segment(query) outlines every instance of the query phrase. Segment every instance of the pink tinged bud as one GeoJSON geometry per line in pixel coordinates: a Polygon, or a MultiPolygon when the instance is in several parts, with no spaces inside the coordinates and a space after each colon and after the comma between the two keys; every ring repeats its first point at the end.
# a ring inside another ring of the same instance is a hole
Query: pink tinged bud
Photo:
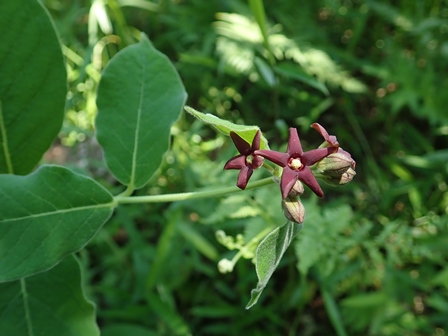
{"type": "Polygon", "coordinates": [[[349,153],[341,149],[339,149],[336,153],[332,153],[317,163],[316,168],[318,172],[326,176],[333,177],[339,177],[343,174],[350,168],[354,169],[356,164],[356,163],[351,157],[349,153]]]}
{"type": "Polygon", "coordinates": [[[283,212],[286,218],[291,221],[299,224],[303,223],[305,216],[305,209],[299,198],[300,197],[292,197],[288,196],[288,197],[282,200],[282,206],[283,212]]]}

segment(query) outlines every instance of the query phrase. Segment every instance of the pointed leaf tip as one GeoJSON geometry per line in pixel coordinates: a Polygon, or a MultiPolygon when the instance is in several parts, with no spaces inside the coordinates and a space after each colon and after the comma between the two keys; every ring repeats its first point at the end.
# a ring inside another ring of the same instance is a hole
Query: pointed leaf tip
{"type": "Polygon", "coordinates": [[[302,227],[302,224],[298,224],[289,222],[284,225],[273,230],[262,240],[256,250],[255,265],[258,281],[257,286],[251,292],[251,298],[246,307],[247,310],[254,306],[257,302],[268,282],[278,265],[286,250],[289,246],[302,227]]]}

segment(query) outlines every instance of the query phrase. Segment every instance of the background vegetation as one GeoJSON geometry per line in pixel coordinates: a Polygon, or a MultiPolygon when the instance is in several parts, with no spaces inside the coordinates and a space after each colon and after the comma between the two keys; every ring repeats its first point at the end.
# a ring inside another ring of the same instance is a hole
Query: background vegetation
{"type": "MultiPolygon", "coordinates": [[[[248,311],[243,310],[257,281],[251,260],[253,248],[246,246],[261,228],[282,224],[279,197],[275,186],[226,198],[169,204],[133,205],[118,207],[112,219],[81,254],[89,287],[89,296],[97,302],[98,320],[104,335],[120,335],[120,328],[132,326],[135,335],[444,335],[448,330],[448,190],[448,110],[448,1],[370,0],[264,1],[266,22],[261,21],[253,5],[256,1],[146,0],[44,0],[60,32],[69,71],[69,94],[64,127],[59,140],[46,155],[46,161],[63,163],[94,177],[117,194],[120,188],[106,172],[98,145],[93,141],[96,89],[102,68],[115,53],[136,40],[142,30],[148,35],[155,47],[167,55],[177,67],[189,95],[187,104],[225,119],[260,126],[274,149],[287,142],[287,127],[297,127],[306,148],[320,144],[320,136],[308,127],[313,122],[322,123],[357,160],[357,177],[344,188],[325,187],[322,201],[311,195],[304,201],[307,211],[305,225],[269,283],[258,304],[248,311]],[[222,258],[230,258],[242,256],[231,273],[221,274],[216,265],[222,258]]],[[[185,114],[173,129],[173,146],[151,188],[140,189],[139,194],[167,193],[234,184],[237,172],[222,172],[223,163],[235,153],[230,141],[185,114]]]]}

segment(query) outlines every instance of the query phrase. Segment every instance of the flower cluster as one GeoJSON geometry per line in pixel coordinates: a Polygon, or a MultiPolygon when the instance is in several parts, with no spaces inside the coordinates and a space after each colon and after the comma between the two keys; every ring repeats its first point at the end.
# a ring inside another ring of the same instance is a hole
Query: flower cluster
{"type": "Polygon", "coordinates": [[[309,187],[317,196],[323,197],[323,192],[316,178],[320,178],[330,185],[342,185],[348,183],[356,174],[355,169],[356,163],[348,152],[340,148],[336,137],[330,134],[320,125],[315,123],[310,126],[318,131],[325,140],[319,148],[304,152],[296,128],[290,128],[287,149],[285,153],[266,149],[260,149],[260,131],[257,131],[251,145],[234,132],[229,133],[240,154],[232,158],[225,164],[224,169],[240,169],[237,184],[238,188],[245,189],[254,170],[262,166],[265,159],[283,168],[280,180],[280,189],[282,197],[282,207],[287,218],[292,221],[302,223],[305,215],[305,210],[300,200],[300,196],[304,191],[302,183],[309,187]]]}

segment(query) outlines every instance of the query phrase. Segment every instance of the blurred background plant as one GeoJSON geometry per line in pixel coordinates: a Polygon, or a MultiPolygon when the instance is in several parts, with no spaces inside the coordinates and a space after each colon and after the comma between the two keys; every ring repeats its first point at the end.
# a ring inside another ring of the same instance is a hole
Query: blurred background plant
{"type": "MultiPolygon", "coordinates": [[[[287,127],[297,127],[307,149],[320,145],[321,137],[308,126],[315,121],[325,126],[357,160],[357,175],[353,182],[342,189],[324,186],[325,198],[319,201],[312,194],[304,200],[307,215],[304,228],[283,259],[257,305],[248,311],[243,310],[257,281],[251,259],[258,240],[270,229],[284,223],[276,186],[219,199],[119,207],[111,220],[80,255],[85,266],[89,295],[97,304],[99,323],[105,335],[221,335],[445,335],[448,331],[448,189],[448,109],[448,1],[334,0],[303,1],[183,0],[44,0],[60,33],[67,65],[69,89],[64,126],[59,138],[44,160],[67,164],[99,180],[117,194],[121,189],[106,172],[98,145],[93,141],[96,89],[103,67],[121,48],[133,43],[142,29],[158,49],[169,57],[176,66],[189,93],[188,105],[234,122],[259,125],[274,149],[287,142],[287,127]]],[[[225,161],[235,154],[230,141],[185,114],[173,128],[173,146],[153,183],[138,194],[172,193],[234,184],[237,172],[221,172],[225,161]]],[[[263,177],[257,170],[253,178],[263,177]]]]}

